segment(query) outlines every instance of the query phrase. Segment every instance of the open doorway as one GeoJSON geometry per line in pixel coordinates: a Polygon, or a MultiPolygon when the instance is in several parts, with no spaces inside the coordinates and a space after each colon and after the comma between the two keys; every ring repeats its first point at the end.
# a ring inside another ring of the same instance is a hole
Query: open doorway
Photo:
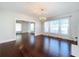
{"type": "Polygon", "coordinates": [[[20,20],[17,20],[16,23],[16,41],[17,45],[20,45],[22,43],[26,45],[34,46],[35,42],[35,23],[33,22],[24,21],[20,20]]]}

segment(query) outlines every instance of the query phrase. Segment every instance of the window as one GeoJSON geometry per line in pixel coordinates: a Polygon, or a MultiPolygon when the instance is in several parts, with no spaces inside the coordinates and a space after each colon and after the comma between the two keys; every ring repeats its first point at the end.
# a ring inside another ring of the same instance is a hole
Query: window
{"type": "Polygon", "coordinates": [[[49,21],[45,22],[44,25],[44,32],[48,32],[58,34],[68,34],[69,24],[69,18],[62,18],[64,19],[60,19],[49,21]]]}
{"type": "Polygon", "coordinates": [[[22,24],[18,23],[16,23],[16,32],[21,32],[22,28],[22,24]]]}
{"type": "MultiPolygon", "coordinates": [[[[30,23],[30,27],[29,25],[30,29],[29,29],[31,33],[34,33],[35,31],[35,23],[30,23]]],[[[33,34],[31,34],[30,42],[32,46],[35,44],[35,35],[33,34]]]]}
{"type": "Polygon", "coordinates": [[[49,32],[49,22],[45,22],[44,25],[44,30],[45,32],[49,32]]]}
{"type": "Polygon", "coordinates": [[[58,33],[59,29],[59,21],[57,20],[55,21],[50,21],[50,32],[53,33],[58,33]]]}
{"type": "Polygon", "coordinates": [[[60,22],[60,30],[61,34],[68,34],[68,29],[69,23],[68,19],[61,19],[60,22]]]}
{"type": "Polygon", "coordinates": [[[35,27],[34,23],[31,23],[30,26],[30,32],[34,32],[35,28],[34,25],[35,27]]]}

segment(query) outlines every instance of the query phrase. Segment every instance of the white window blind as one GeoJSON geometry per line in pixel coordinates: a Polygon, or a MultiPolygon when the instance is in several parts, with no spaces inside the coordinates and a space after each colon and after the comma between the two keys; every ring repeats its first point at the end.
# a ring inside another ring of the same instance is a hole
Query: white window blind
{"type": "Polygon", "coordinates": [[[44,32],[54,33],[57,34],[68,34],[69,24],[69,18],[63,18],[61,19],[53,20],[45,22],[44,25],[44,32]]]}

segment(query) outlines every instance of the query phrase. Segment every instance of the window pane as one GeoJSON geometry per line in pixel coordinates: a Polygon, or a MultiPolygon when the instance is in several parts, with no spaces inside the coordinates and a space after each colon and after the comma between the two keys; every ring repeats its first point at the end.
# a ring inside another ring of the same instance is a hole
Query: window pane
{"type": "Polygon", "coordinates": [[[44,25],[44,32],[49,32],[49,22],[45,22],[44,25]]]}
{"type": "Polygon", "coordinates": [[[69,18],[63,18],[65,19],[61,19],[49,21],[44,23],[44,32],[47,32],[59,34],[68,34],[69,22],[69,18]]]}
{"type": "Polygon", "coordinates": [[[22,24],[18,23],[16,23],[16,32],[21,32],[22,28],[22,24]]]}
{"type": "Polygon", "coordinates": [[[34,23],[31,23],[30,26],[30,32],[34,32],[34,23]]]}
{"type": "Polygon", "coordinates": [[[60,30],[61,34],[68,34],[68,25],[69,27],[68,19],[63,19],[61,20],[60,21],[60,28],[61,32],[60,30]]]}
{"type": "Polygon", "coordinates": [[[50,32],[53,33],[58,33],[59,29],[59,21],[57,20],[53,20],[55,21],[50,21],[50,32]]]}

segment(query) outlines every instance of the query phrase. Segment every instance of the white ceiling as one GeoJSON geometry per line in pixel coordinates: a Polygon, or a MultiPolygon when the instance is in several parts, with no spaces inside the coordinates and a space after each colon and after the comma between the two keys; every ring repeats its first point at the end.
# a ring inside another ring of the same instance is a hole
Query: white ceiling
{"type": "Polygon", "coordinates": [[[2,9],[9,10],[19,12],[24,13],[31,16],[38,17],[41,12],[40,11],[41,8],[43,8],[45,12],[45,15],[48,17],[52,17],[50,16],[54,17],[55,16],[64,14],[77,11],[79,10],[79,3],[77,2],[42,2],[38,3],[34,2],[0,2],[0,9],[4,10],[2,9]]]}

